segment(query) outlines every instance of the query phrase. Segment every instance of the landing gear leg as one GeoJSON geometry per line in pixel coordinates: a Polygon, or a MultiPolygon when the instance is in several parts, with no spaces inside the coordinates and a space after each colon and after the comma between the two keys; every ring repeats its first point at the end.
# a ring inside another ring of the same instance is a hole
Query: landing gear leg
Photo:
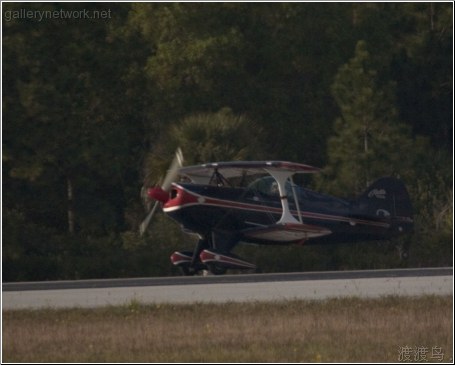
{"type": "Polygon", "coordinates": [[[199,260],[199,256],[203,249],[209,248],[209,243],[207,239],[201,237],[195,247],[190,265],[186,269],[183,273],[185,275],[193,275],[197,273],[200,269],[198,266],[202,265],[201,264],[199,260]]]}

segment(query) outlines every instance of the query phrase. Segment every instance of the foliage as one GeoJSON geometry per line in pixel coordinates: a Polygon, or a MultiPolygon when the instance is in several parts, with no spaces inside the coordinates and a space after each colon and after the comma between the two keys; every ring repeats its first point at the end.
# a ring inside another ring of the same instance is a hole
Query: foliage
{"type": "Polygon", "coordinates": [[[207,162],[241,160],[260,160],[264,155],[264,145],[261,139],[262,129],[244,115],[233,115],[232,109],[224,108],[215,113],[204,113],[192,115],[185,118],[178,124],[174,124],[154,146],[151,152],[146,156],[145,169],[146,183],[150,185],[157,182],[160,176],[164,176],[176,149],[181,147],[186,165],[199,164],[207,162]],[[254,132],[254,138],[251,137],[254,132]]]}
{"type": "Polygon", "coordinates": [[[398,174],[410,181],[415,178],[415,168],[428,148],[423,138],[412,139],[410,128],[398,120],[394,95],[394,85],[391,81],[384,85],[378,85],[377,72],[371,67],[371,60],[364,41],[358,41],[355,51],[355,56],[339,69],[332,87],[332,92],[341,112],[341,118],[337,118],[334,128],[335,135],[328,140],[328,164],[325,169],[330,185],[335,186],[333,193],[340,194],[347,192],[354,192],[358,194],[376,179],[382,176],[390,176],[398,174]]]}
{"type": "MultiPolygon", "coordinates": [[[[409,188],[415,209],[416,228],[407,265],[446,265],[452,255],[453,209],[452,145],[453,67],[453,6],[448,3],[274,3],[260,4],[228,3],[26,3],[4,3],[2,38],[3,71],[2,138],[3,273],[5,280],[26,280],[172,274],[167,256],[186,239],[174,224],[160,219],[144,240],[135,234],[144,212],[138,193],[143,182],[154,184],[165,171],[177,145],[182,147],[189,164],[221,159],[273,159],[294,160],[326,168],[324,177],[315,184],[327,191],[350,194],[357,193],[379,174],[399,174],[409,188]],[[108,19],[64,17],[39,19],[10,16],[23,10],[57,12],[111,11],[108,19]]],[[[292,249],[280,248],[252,253],[276,270],[286,270],[285,265],[274,266],[269,256],[284,254],[291,268],[299,267],[299,260],[306,261],[304,251],[323,267],[366,267],[376,253],[365,253],[355,264],[350,258],[353,251],[347,247],[333,250],[329,247],[292,249]]],[[[398,264],[388,251],[383,266],[398,264]]]]}

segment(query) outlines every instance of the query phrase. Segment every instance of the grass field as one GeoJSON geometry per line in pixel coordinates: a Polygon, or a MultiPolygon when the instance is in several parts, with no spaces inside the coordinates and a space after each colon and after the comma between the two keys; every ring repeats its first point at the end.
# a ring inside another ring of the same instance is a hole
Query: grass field
{"type": "Polygon", "coordinates": [[[453,355],[453,301],[451,297],[428,296],[415,298],[390,297],[379,299],[335,299],[320,301],[297,301],[262,303],[242,303],[178,305],[143,305],[133,302],[126,306],[96,309],[40,310],[3,311],[3,362],[395,362],[408,359],[414,362],[451,362],[453,355]]]}

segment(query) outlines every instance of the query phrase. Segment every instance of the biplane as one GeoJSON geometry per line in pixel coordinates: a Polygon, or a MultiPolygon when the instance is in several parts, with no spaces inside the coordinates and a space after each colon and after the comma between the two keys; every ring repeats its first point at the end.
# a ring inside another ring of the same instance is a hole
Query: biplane
{"type": "Polygon", "coordinates": [[[281,161],[240,161],[208,163],[194,166],[182,167],[182,152],[178,150],[164,183],[148,189],[147,196],[157,202],[141,226],[141,233],[145,231],[159,203],[162,207],[163,212],[180,224],[183,230],[197,234],[199,238],[193,250],[173,252],[171,262],[180,268],[185,275],[193,275],[205,269],[214,274],[223,274],[228,269],[254,270],[257,266],[232,253],[233,248],[240,243],[267,244],[302,244],[337,243],[387,239],[410,231],[413,226],[412,207],[407,190],[401,180],[390,177],[383,177],[373,183],[354,201],[347,200],[319,193],[295,184],[293,179],[296,174],[315,174],[321,170],[305,164],[281,161]]]}

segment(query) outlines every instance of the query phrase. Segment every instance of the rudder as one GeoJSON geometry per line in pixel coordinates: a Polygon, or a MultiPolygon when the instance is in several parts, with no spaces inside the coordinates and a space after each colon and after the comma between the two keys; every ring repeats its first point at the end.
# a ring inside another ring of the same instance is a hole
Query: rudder
{"type": "Polygon", "coordinates": [[[356,210],[364,215],[373,217],[390,218],[392,225],[392,229],[398,231],[399,233],[411,230],[413,221],[413,210],[410,198],[407,190],[404,184],[401,180],[391,177],[384,177],[377,180],[367,188],[365,192],[359,197],[355,204],[356,210]]]}

